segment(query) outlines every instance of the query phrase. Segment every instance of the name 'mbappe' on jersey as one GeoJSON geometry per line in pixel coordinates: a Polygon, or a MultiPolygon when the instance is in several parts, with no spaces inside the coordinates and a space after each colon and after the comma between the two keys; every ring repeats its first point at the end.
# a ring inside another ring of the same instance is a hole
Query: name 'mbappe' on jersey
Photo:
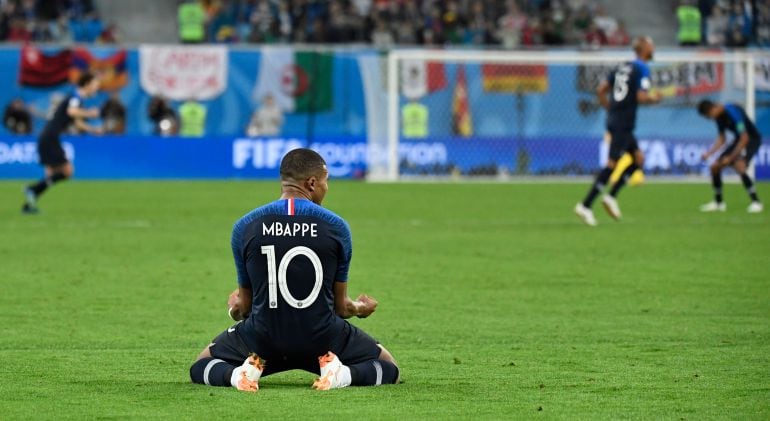
{"type": "Polygon", "coordinates": [[[346,222],[334,213],[308,200],[282,199],[256,209],[246,215],[236,223],[233,230],[232,245],[239,285],[252,290],[252,310],[246,323],[262,331],[275,341],[283,344],[301,346],[310,338],[316,343],[329,342],[334,336],[334,330],[344,321],[335,314],[333,286],[335,282],[347,282],[352,250],[350,230],[346,222]]]}

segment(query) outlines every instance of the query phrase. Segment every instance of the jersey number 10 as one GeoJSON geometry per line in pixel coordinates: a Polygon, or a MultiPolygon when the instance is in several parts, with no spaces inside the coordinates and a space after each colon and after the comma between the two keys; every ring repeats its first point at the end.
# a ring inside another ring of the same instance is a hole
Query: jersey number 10
{"type": "Polygon", "coordinates": [[[316,253],[310,248],[303,246],[292,247],[282,258],[276,269],[275,245],[261,246],[261,253],[267,256],[268,288],[269,308],[278,308],[277,300],[278,290],[279,288],[282,297],[289,305],[295,308],[300,309],[308,307],[314,303],[318,296],[323,282],[323,268],[320,260],[316,253]],[[315,282],[313,288],[310,293],[305,299],[301,300],[296,299],[291,293],[287,284],[287,274],[288,266],[294,258],[301,255],[308,257],[314,268],[315,282]]]}

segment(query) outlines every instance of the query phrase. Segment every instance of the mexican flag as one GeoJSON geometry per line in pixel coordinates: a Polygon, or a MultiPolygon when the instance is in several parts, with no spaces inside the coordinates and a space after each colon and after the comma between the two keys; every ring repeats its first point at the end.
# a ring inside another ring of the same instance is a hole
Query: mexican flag
{"type": "Polygon", "coordinates": [[[266,95],[271,94],[278,105],[286,112],[318,112],[331,110],[333,103],[333,87],[332,83],[333,65],[333,57],[331,53],[306,52],[299,52],[290,47],[266,47],[261,49],[260,62],[254,94],[255,99],[261,103],[266,95]]]}

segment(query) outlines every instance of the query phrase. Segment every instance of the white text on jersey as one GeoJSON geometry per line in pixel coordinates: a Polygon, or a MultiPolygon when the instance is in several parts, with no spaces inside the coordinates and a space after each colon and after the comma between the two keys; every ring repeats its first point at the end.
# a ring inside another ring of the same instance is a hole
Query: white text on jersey
{"type": "Polygon", "coordinates": [[[263,222],[263,236],[303,236],[317,237],[317,223],[286,223],[274,222],[268,225],[263,222]]]}

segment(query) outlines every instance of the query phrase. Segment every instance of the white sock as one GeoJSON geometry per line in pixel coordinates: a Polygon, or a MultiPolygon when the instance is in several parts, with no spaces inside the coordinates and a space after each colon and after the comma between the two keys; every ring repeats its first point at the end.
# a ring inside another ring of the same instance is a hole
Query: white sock
{"type": "Polygon", "coordinates": [[[233,387],[237,387],[238,383],[242,376],[241,375],[243,371],[243,366],[239,366],[234,369],[232,373],[231,378],[230,380],[233,387]]]}
{"type": "Polygon", "coordinates": [[[351,372],[348,366],[343,365],[337,372],[336,375],[338,383],[338,387],[346,387],[350,385],[352,381],[351,372]]]}

